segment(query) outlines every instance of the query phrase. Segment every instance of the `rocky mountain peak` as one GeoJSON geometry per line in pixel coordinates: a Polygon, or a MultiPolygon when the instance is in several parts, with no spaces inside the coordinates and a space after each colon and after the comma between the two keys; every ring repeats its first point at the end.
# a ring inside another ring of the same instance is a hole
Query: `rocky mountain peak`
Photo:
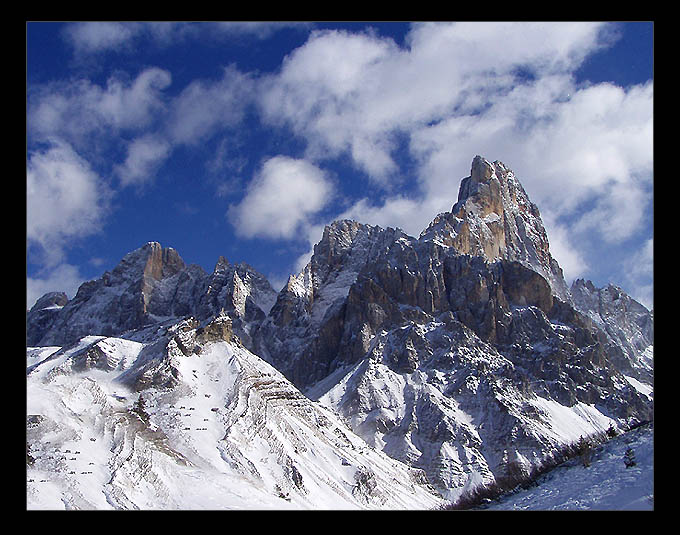
{"type": "Polygon", "coordinates": [[[159,280],[173,275],[180,271],[186,267],[184,262],[175,249],[169,247],[163,248],[160,243],[151,241],[124,256],[120,263],[114,269],[112,273],[114,277],[119,276],[123,278],[137,277],[141,274],[154,280],[159,280]]]}
{"type": "Polygon", "coordinates": [[[542,275],[549,283],[554,294],[562,300],[569,302],[569,291],[558,263],[550,254],[548,237],[537,206],[532,202],[512,170],[500,161],[491,162],[481,156],[476,156],[472,162],[470,175],[461,181],[458,200],[453,206],[451,212],[439,214],[421,235],[420,240],[431,240],[445,246],[455,248],[459,253],[483,257],[490,262],[502,259],[519,262],[542,275]]]}
{"type": "Polygon", "coordinates": [[[590,280],[578,279],[572,283],[571,292],[575,308],[587,316],[600,328],[606,332],[622,352],[622,357],[615,364],[629,374],[641,379],[651,381],[653,374],[653,345],[654,341],[653,314],[643,305],[635,300],[619,287],[610,283],[602,288],[597,288],[590,280]]]}

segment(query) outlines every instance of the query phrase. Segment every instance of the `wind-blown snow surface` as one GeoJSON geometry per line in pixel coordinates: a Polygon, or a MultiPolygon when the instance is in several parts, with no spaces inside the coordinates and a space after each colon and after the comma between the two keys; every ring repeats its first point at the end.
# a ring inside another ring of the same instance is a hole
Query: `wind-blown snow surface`
{"type": "Polygon", "coordinates": [[[185,328],[160,349],[122,338],[87,337],[69,348],[29,348],[27,387],[27,455],[27,509],[347,509],[370,508],[393,509],[428,509],[444,503],[419,472],[371,448],[343,424],[334,414],[301,395],[280,373],[234,341],[195,342],[197,331],[185,328]],[[148,387],[139,392],[129,386],[151,372],[177,378],[172,388],[148,387]],[[194,351],[183,353],[173,343],[178,338],[194,351]]]}
{"type": "Polygon", "coordinates": [[[579,459],[575,459],[555,469],[540,479],[537,486],[511,494],[483,509],[496,510],[654,510],[654,444],[653,427],[650,425],[622,435],[606,443],[594,451],[591,465],[585,468],[579,459]],[[624,454],[629,447],[633,450],[636,463],[634,467],[627,468],[624,462],[624,454]]]}

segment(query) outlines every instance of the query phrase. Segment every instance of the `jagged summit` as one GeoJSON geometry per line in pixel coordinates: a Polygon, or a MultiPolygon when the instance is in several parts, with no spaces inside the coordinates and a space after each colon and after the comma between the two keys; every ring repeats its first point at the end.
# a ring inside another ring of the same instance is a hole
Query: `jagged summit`
{"type": "Polygon", "coordinates": [[[529,198],[513,171],[500,161],[491,162],[479,155],[472,160],[470,176],[463,179],[460,186],[458,200],[453,206],[451,212],[439,214],[421,235],[421,239],[433,240],[443,245],[455,248],[459,253],[484,257],[488,262],[500,259],[517,261],[542,275],[549,283],[554,294],[562,300],[569,302],[569,291],[561,269],[549,250],[549,242],[538,208],[529,198]]]}
{"type": "Polygon", "coordinates": [[[176,250],[170,247],[164,248],[159,242],[151,241],[136,250],[131,252],[124,256],[120,263],[116,266],[112,272],[113,277],[120,274],[124,276],[130,275],[135,276],[140,269],[145,276],[153,278],[155,280],[159,280],[172,275],[185,268],[186,266],[184,262],[176,250]]]}
{"type": "Polygon", "coordinates": [[[231,265],[224,256],[219,258],[212,274],[208,274],[198,265],[185,263],[175,249],[151,241],[124,256],[116,267],[99,278],[82,284],[73,299],[69,301],[59,296],[60,309],[40,310],[50,298],[44,295],[27,314],[27,345],[61,345],[73,342],[86,335],[116,336],[152,324],[192,315],[202,319],[218,314],[223,307],[235,316],[235,329],[240,336],[249,337],[242,321],[252,321],[256,318],[263,319],[275,301],[276,294],[267,279],[245,263],[231,265]]]}

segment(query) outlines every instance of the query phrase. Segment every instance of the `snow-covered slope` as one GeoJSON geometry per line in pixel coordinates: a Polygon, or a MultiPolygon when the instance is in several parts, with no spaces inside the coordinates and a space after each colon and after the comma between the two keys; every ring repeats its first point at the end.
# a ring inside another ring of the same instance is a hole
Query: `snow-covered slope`
{"type": "MultiPolygon", "coordinates": [[[[567,382],[567,374],[576,372],[574,364],[558,374],[532,372],[524,361],[503,353],[481,340],[470,330],[449,317],[449,320],[395,329],[377,336],[369,355],[357,364],[338,371],[306,391],[307,395],[340,413],[354,430],[371,445],[406,463],[423,469],[430,480],[446,498],[453,501],[472,487],[493,482],[514,461],[527,469],[549,458],[564,445],[577,441],[579,437],[605,432],[610,425],[625,428],[630,401],[645,398],[620,374],[613,374],[600,384],[567,382]],[[404,369],[403,364],[410,354],[414,359],[414,369],[404,369]]],[[[537,347],[531,357],[538,367],[551,365],[554,355],[547,337],[542,350],[537,347]]],[[[555,339],[564,332],[560,326],[555,326],[555,339]]],[[[593,368],[602,375],[605,368],[593,368]]]]}
{"type": "Polygon", "coordinates": [[[615,438],[595,449],[592,456],[591,464],[587,467],[577,458],[553,470],[536,481],[537,485],[505,496],[496,502],[489,503],[484,509],[495,510],[636,510],[641,511],[654,509],[654,432],[652,426],[645,426],[615,438]],[[635,466],[626,467],[626,453],[629,449],[633,451],[635,466]]]}
{"type": "Polygon", "coordinates": [[[60,349],[30,350],[27,388],[27,504],[29,509],[186,509],[293,508],[354,509],[358,508],[419,509],[438,506],[443,501],[428,485],[422,473],[370,448],[328,410],[306,398],[277,371],[248,351],[230,334],[228,318],[219,317],[206,326],[188,320],[172,326],[161,340],[148,344],[112,337],[87,337],[75,345],[60,349]]]}

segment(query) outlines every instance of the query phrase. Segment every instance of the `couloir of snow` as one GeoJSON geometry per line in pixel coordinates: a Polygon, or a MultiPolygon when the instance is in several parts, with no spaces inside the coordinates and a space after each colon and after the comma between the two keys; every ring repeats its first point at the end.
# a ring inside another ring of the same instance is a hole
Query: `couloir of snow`
{"type": "Polygon", "coordinates": [[[303,396],[276,370],[235,342],[220,341],[203,344],[200,351],[187,355],[172,351],[151,357],[144,352],[145,344],[119,338],[87,337],[71,348],[28,349],[27,406],[27,445],[34,462],[27,466],[27,508],[34,509],[283,509],[293,508],[336,509],[378,508],[387,509],[428,509],[444,503],[417,471],[369,447],[330,411],[303,396]],[[135,393],[122,380],[151,359],[174,368],[180,382],[173,388],[150,388],[135,393]],[[76,372],[75,366],[94,345],[114,369],[109,371],[95,367],[76,372]]]}

